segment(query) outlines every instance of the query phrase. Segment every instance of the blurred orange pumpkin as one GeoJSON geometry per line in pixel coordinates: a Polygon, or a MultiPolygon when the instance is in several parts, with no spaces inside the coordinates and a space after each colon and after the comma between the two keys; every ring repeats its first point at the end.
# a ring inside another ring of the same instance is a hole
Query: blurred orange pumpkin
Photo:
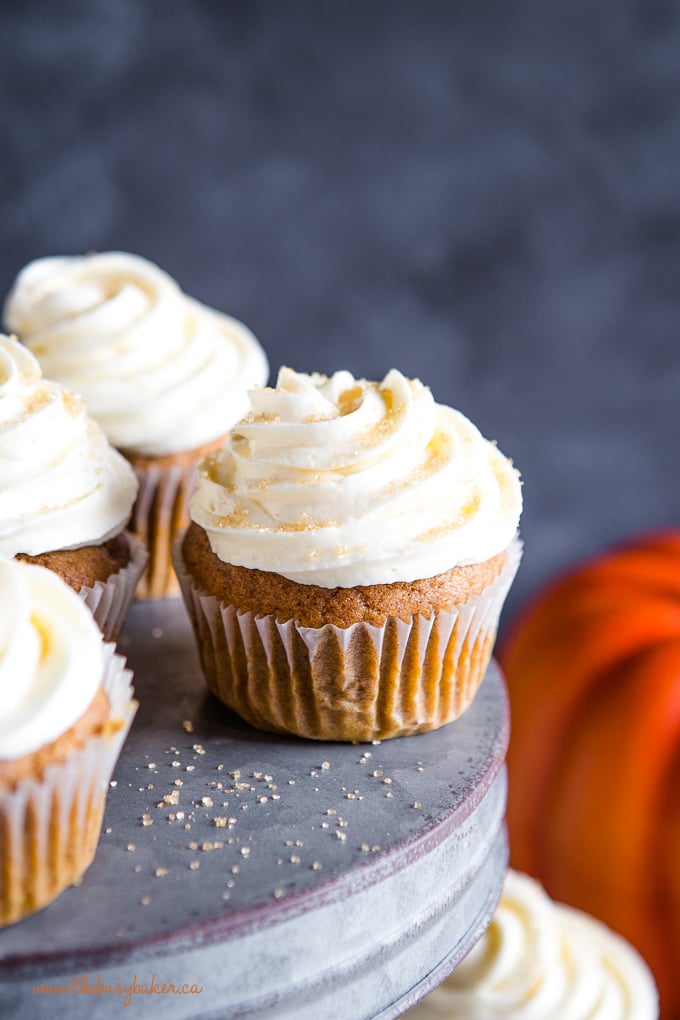
{"type": "Polygon", "coordinates": [[[512,865],[540,879],[552,897],[587,910],[629,939],[649,961],[659,985],[663,1018],[680,1019],[680,530],[645,536],[583,564],[540,593],[514,623],[497,653],[507,678],[511,705],[512,733],[508,758],[510,785],[508,812],[512,865]]]}

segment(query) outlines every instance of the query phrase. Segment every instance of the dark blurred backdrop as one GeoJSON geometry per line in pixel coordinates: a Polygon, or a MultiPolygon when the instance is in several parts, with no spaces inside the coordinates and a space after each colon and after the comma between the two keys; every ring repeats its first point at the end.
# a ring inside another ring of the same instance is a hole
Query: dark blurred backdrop
{"type": "Polygon", "coordinates": [[[680,484],[677,449],[680,406],[680,4],[666,0],[525,0],[467,3],[438,0],[245,0],[241,2],[104,0],[29,2],[0,6],[2,147],[0,151],[0,287],[4,293],[21,265],[37,255],[114,248],[142,253],[169,270],[189,293],[248,322],[268,350],[274,373],[283,362],[302,370],[347,369],[378,378],[394,365],[432,385],[436,398],[461,408],[516,461],[525,479],[525,560],[511,597],[511,613],[555,569],[641,529],[680,523],[680,484]]]}

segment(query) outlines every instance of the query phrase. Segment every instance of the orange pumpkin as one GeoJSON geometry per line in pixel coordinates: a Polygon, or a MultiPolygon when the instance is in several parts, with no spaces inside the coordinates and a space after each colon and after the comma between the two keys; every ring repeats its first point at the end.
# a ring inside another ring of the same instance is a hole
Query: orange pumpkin
{"type": "Polygon", "coordinates": [[[539,878],[553,898],[575,905],[597,916],[636,945],[652,967],[660,990],[663,1018],[680,1019],[680,530],[646,536],[583,564],[543,591],[514,623],[498,651],[510,692],[512,731],[508,760],[510,783],[508,814],[512,865],[539,878]]]}

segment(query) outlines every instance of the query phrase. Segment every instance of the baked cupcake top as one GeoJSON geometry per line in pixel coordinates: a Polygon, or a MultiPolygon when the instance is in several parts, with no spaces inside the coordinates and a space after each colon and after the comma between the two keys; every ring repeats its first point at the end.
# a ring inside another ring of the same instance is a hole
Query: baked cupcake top
{"type": "Polygon", "coordinates": [[[345,370],[330,376],[301,374],[283,367],[275,387],[250,391],[251,410],[235,427],[220,450],[204,459],[190,510],[192,519],[206,530],[213,552],[225,563],[275,572],[294,581],[328,587],[352,587],[428,578],[457,566],[484,562],[507,547],[515,534],[521,510],[520,477],[510,461],[461,413],[434,401],[430,389],[392,369],[380,383],[355,378],[345,370]]]}
{"type": "Polygon", "coordinates": [[[30,352],[14,339],[0,336],[0,557],[12,557],[19,553],[35,555],[45,552],[101,543],[120,532],[127,523],[137,491],[137,481],[129,464],[109,443],[98,425],[87,415],[83,401],[56,384],[42,378],[39,364],[30,352]]]}
{"type": "Polygon", "coordinates": [[[656,1020],[659,1014],[658,998],[652,976],[643,961],[627,942],[587,915],[553,902],[536,882],[525,875],[509,871],[498,911],[481,940],[444,983],[405,1015],[404,1020],[494,1020],[530,1020],[656,1020]]]}
{"type": "Polygon", "coordinates": [[[90,414],[99,422],[112,444],[131,454],[153,457],[175,454],[201,446],[223,436],[247,409],[246,388],[267,381],[268,367],[264,352],[251,332],[239,321],[211,309],[185,295],[170,276],[145,258],[117,251],[76,257],[47,257],[30,262],[19,274],[3,308],[6,325],[37,355],[45,374],[83,396],[90,414]]]}
{"type": "Polygon", "coordinates": [[[102,636],[90,612],[80,598],[54,573],[44,568],[18,561],[0,562],[0,761],[14,760],[35,751],[59,737],[75,724],[92,702],[101,684],[104,668],[102,636]]]}

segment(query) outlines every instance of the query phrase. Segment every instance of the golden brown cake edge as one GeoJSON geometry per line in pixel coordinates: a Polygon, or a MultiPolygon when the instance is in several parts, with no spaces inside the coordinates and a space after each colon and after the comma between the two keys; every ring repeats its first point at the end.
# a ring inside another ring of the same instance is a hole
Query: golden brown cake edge
{"type": "Polygon", "coordinates": [[[198,589],[217,598],[221,603],[262,615],[275,615],[281,622],[294,618],[301,626],[321,627],[328,624],[343,628],[362,622],[382,626],[389,617],[408,620],[415,615],[429,616],[435,611],[463,604],[483,591],[498,577],[507,561],[506,550],[479,564],[453,568],[433,577],[414,581],[343,588],[328,588],[292,581],[276,573],[224,563],[212,550],[205,530],[192,521],[183,539],[182,550],[185,567],[198,589]]]}

